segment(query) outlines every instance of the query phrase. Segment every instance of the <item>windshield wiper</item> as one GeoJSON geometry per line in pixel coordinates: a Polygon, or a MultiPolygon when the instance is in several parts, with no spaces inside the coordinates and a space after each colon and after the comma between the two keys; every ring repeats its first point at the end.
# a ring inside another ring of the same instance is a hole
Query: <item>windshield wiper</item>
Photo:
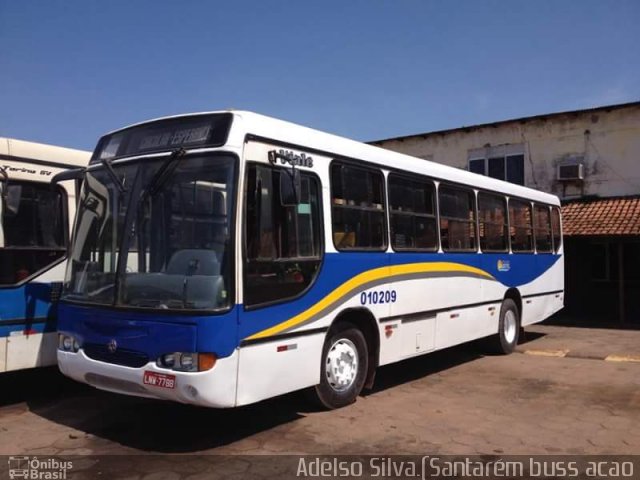
{"type": "MultiPolygon", "coordinates": [[[[175,171],[179,163],[178,160],[184,156],[186,152],[182,147],[173,151],[169,157],[165,160],[147,186],[143,190],[140,195],[138,203],[138,208],[136,218],[136,226],[140,232],[143,230],[143,225],[147,221],[142,213],[146,207],[146,200],[157,193],[175,171]]],[[[138,235],[138,247],[139,251],[146,251],[144,235],[138,235]]],[[[139,257],[139,265],[142,271],[146,270],[146,256],[143,255],[139,257]]]]}
{"type": "Polygon", "coordinates": [[[182,147],[173,151],[169,157],[164,162],[158,170],[145,189],[142,193],[140,204],[144,203],[147,198],[154,195],[161,189],[164,184],[170,177],[173,174],[179,163],[178,160],[184,156],[186,152],[182,147]]]}
{"type": "Polygon", "coordinates": [[[101,163],[105,166],[106,170],[114,183],[115,183],[120,193],[125,193],[126,189],[123,183],[116,173],[112,166],[110,159],[101,159],[101,163]]]}

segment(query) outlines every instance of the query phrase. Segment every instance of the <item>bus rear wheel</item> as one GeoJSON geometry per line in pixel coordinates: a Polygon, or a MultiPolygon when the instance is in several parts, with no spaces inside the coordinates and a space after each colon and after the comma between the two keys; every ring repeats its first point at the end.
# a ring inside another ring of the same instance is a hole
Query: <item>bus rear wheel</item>
{"type": "Polygon", "coordinates": [[[503,302],[500,311],[498,334],[491,338],[490,347],[493,352],[500,354],[509,354],[514,351],[518,343],[520,327],[520,315],[516,304],[512,299],[506,298],[503,302]]]}
{"type": "Polygon", "coordinates": [[[362,390],[365,382],[368,365],[367,341],[361,331],[350,324],[343,324],[338,330],[329,333],[323,347],[320,383],[313,390],[313,397],[319,404],[328,409],[341,408],[354,402],[362,390]]]}

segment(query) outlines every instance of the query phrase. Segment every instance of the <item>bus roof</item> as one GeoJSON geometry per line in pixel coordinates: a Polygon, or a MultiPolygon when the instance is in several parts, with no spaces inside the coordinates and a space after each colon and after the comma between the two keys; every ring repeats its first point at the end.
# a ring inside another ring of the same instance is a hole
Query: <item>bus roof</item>
{"type": "Polygon", "coordinates": [[[0,159],[9,159],[27,162],[44,163],[66,168],[77,167],[83,167],[88,164],[91,152],[80,150],[10,138],[0,137],[0,159]]]}
{"type": "MultiPolygon", "coordinates": [[[[126,128],[154,121],[198,115],[221,113],[230,113],[241,122],[233,121],[228,143],[243,144],[246,133],[260,137],[300,146],[342,157],[360,160],[376,164],[383,168],[394,168],[464,185],[503,193],[507,195],[525,198],[555,205],[561,205],[558,197],[554,195],[435,162],[410,156],[285,121],[248,111],[236,110],[224,110],[220,111],[201,112],[163,117],[131,125],[126,128]]],[[[115,133],[123,128],[109,133],[115,133]]]]}

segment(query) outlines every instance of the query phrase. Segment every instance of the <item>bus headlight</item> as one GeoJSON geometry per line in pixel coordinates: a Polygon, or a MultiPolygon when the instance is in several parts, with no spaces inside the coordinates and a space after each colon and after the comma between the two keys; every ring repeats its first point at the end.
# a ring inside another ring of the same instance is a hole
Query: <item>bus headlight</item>
{"type": "Polygon", "coordinates": [[[158,361],[159,366],[162,366],[166,368],[173,368],[175,365],[176,354],[172,353],[164,355],[158,361]]]}
{"type": "Polygon", "coordinates": [[[75,353],[79,351],[80,345],[78,341],[74,337],[69,335],[59,334],[59,341],[58,348],[63,351],[71,352],[75,353]]]}
{"type": "Polygon", "coordinates": [[[157,359],[156,363],[159,367],[184,372],[193,372],[210,370],[215,365],[217,358],[214,354],[210,353],[178,352],[173,352],[175,353],[164,354],[157,359]]]}
{"type": "Polygon", "coordinates": [[[198,362],[198,353],[182,353],[179,358],[179,366],[181,370],[188,371],[192,371],[197,370],[198,362]]]}

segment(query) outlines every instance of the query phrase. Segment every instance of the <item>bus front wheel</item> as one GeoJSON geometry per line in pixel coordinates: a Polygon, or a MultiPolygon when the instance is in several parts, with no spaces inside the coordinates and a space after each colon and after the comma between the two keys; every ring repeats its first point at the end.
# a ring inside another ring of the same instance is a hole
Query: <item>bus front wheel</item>
{"type": "Polygon", "coordinates": [[[500,311],[498,334],[491,338],[491,350],[500,354],[509,354],[513,352],[517,346],[520,327],[520,315],[516,304],[512,299],[506,298],[503,302],[500,311]]]}
{"type": "Polygon", "coordinates": [[[353,403],[362,390],[365,382],[368,365],[368,358],[367,343],[361,331],[350,324],[344,324],[337,330],[329,333],[323,347],[320,383],[315,386],[312,393],[316,401],[326,408],[331,409],[339,408],[353,403]]]}

